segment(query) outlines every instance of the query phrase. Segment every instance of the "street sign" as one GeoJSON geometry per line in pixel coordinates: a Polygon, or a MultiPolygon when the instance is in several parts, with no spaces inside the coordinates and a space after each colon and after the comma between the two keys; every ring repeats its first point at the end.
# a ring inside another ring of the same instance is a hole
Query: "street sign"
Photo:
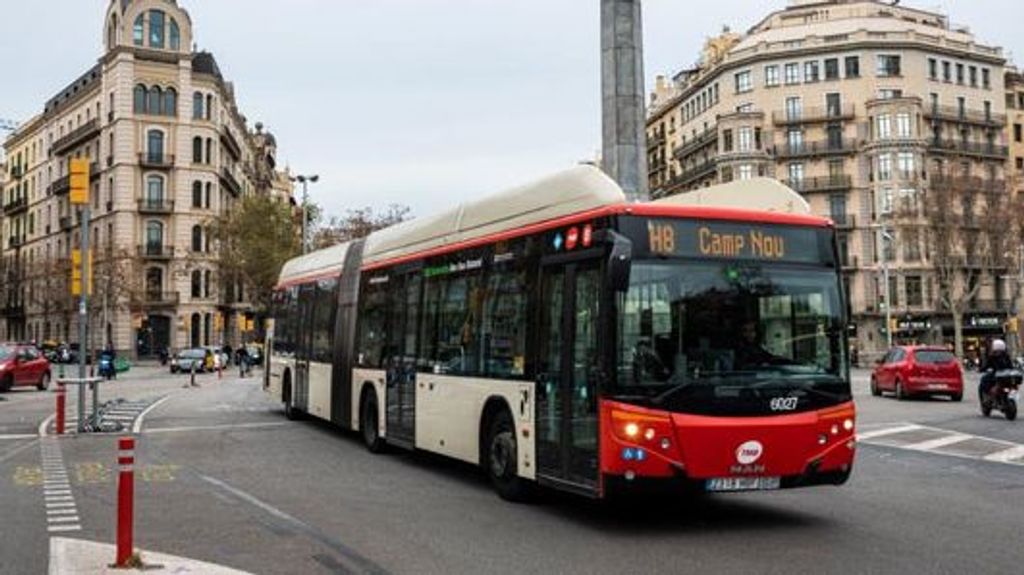
{"type": "Polygon", "coordinates": [[[69,177],[70,189],[69,198],[72,205],[85,205],[89,203],[89,193],[90,165],[88,159],[70,159],[69,177]]]}

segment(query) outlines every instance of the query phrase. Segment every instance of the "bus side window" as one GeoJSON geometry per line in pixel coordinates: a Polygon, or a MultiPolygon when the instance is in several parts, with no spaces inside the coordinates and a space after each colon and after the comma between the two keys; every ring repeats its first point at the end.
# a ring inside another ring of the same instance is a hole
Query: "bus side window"
{"type": "Polygon", "coordinates": [[[387,291],[385,283],[384,288],[377,286],[364,286],[364,296],[360,302],[359,321],[358,354],[361,367],[379,369],[383,369],[384,353],[384,347],[386,343],[387,313],[387,291]]]}

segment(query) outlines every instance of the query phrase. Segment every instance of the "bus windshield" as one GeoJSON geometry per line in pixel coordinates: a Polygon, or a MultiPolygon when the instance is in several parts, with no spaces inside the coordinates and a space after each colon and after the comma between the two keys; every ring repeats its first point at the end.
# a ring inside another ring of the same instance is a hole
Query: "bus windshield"
{"type": "Polygon", "coordinates": [[[843,341],[845,336],[838,280],[834,269],[776,264],[692,261],[679,259],[660,259],[633,262],[630,290],[618,297],[617,392],[623,396],[634,396],[663,410],[706,415],[756,415],[817,409],[851,400],[843,341]]]}

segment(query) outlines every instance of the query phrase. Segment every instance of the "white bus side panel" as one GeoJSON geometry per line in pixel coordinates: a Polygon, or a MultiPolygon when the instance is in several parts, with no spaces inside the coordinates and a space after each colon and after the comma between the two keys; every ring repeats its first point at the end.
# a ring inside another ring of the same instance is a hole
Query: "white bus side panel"
{"type": "Polygon", "coordinates": [[[310,362],[309,367],[309,387],[308,414],[327,421],[331,421],[331,406],[332,364],[316,363],[310,362]]]}
{"type": "Polygon", "coordinates": [[[278,354],[273,354],[270,356],[269,367],[270,371],[269,376],[269,380],[268,393],[275,401],[283,401],[283,379],[286,369],[291,369],[294,376],[294,359],[278,354]]]}
{"type": "Polygon", "coordinates": [[[519,475],[529,479],[535,479],[534,426],[532,415],[535,383],[426,374],[417,374],[416,397],[415,433],[417,448],[451,457],[479,465],[480,435],[480,424],[485,404],[490,397],[503,397],[510,408],[517,434],[519,475]]]}
{"type": "Polygon", "coordinates": [[[353,430],[359,430],[360,397],[364,384],[368,382],[373,385],[377,393],[378,417],[378,431],[380,437],[386,437],[386,373],[382,370],[354,369],[352,379],[352,405],[351,420],[353,430]]]}

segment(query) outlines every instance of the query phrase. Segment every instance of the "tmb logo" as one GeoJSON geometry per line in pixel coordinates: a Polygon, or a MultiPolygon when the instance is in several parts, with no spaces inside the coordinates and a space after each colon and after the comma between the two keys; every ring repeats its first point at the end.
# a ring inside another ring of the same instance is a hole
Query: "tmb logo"
{"type": "Polygon", "coordinates": [[[739,464],[744,465],[750,465],[756,462],[762,457],[764,450],[763,446],[760,442],[752,440],[744,443],[737,448],[736,453],[736,459],[739,464]]]}

